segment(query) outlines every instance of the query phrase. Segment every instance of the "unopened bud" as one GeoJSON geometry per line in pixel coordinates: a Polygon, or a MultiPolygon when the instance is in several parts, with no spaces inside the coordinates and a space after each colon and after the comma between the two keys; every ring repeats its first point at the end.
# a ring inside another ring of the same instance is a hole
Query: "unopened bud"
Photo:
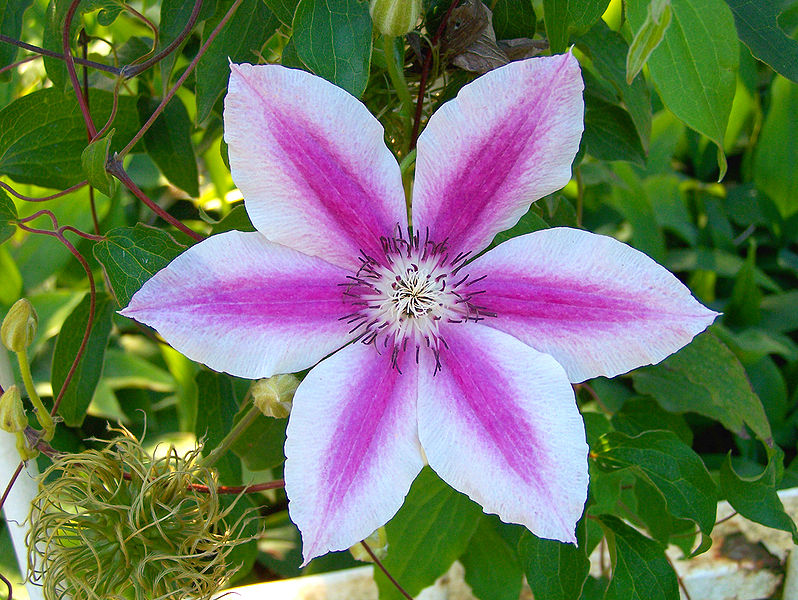
{"type": "Polygon", "coordinates": [[[395,37],[403,35],[411,31],[416,27],[421,11],[421,0],[370,0],[370,12],[374,25],[380,33],[386,36],[395,37]]]}
{"type": "MultiPolygon", "coordinates": [[[[379,560],[383,560],[387,556],[388,548],[388,541],[386,531],[384,527],[380,527],[364,540],[363,540],[379,560]]],[[[374,560],[364,547],[362,543],[357,543],[349,549],[350,552],[355,559],[364,562],[374,562],[374,560]]]]}
{"type": "Polygon", "coordinates": [[[37,331],[38,319],[36,312],[32,305],[28,300],[23,298],[17,301],[9,310],[4,319],[0,328],[0,336],[4,345],[10,350],[14,352],[22,352],[30,345],[37,331]]]}
{"type": "Polygon", "coordinates": [[[299,380],[294,375],[288,374],[280,374],[269,378],[256,381],[252,386],[251,391],[254,404],[264,415],[276,418],[285,418],[290,414],[294,394],[299,384],[299,380]]]}
{"type": "Polygon", "coordinates": [[[23,432],[28,424],[23,405],[20,392],[16,385],[11,385],[0,397],[0,428],[10,433],[23,432]]]}

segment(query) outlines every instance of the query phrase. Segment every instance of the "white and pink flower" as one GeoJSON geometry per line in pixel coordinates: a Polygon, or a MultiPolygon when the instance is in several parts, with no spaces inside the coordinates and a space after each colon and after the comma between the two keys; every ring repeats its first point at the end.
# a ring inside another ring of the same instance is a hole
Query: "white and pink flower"
{"type": "Polygon", "coordinates": [[[146,283],[121,313],[153,327],[178,351],[214,369],[253,379],[314,367],[297,389],[287,433],[285,476],[291,518],[302,532],[304,560],[355,544],[394,516],[421,467],[427,462],[445,481],[506,521],[523,524],[538,536],[571,542],[588,493],[587,444],[571,384],[602,375],[610,377],[661,360],[686,344],[716,318],[672,275],[643,254],[611,238],[562,227],[515,237],[480,256],[497,233],[514,225],[534,201],[566,185],[583,128],[582,80],[576,58],[568,54],[515,62],[479,77],[433,115],[419,140],[410,227],[399,168],[383,140],[383,128],[358,100],[317,76],[273,65],[233,65],[225,108],[225,133],[232,172],[257,232],[217,234],[189,249],[146,283]]]}

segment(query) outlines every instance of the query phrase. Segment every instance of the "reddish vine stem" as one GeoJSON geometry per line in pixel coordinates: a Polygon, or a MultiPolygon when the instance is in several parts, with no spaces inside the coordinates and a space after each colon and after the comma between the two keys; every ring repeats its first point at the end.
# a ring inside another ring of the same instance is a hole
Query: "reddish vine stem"
{"type": "Polygon", "coordinates": [[[138,65],[123,68],[124,74],[126,78],[131,78],[150,68],[171,53],[187,38],[196,22],[201,9],[203,0],[196,0],[192,11],[189,17],[187,24],[177,37],[167,46],[149,59],[138,65]]]}
{"type": "MultiPolygon", "coordinates": [[[[217,486],[216,492],[220,494],[231,494],[252,493],[274,489],[283,489],[285,485],[284,479],[278,479],[272,481],[259,484],[244,485],[238,486],[217,486]]],[[[203,493],[210,493],[209,486],[201,484],[188,484],[189,489],[203,493]]],[[[127,472],[122,472],[122,478],[128,481],[132,479],[132,475],[127,472]]]]}
{"type": "Polygon", "coordinates": [[[8,185],[1,181],[0,182],[0,187],[7,191],[19,199],[30,202],[44,202],[58,198],[73,192],[88,184],[88,181],[83,181],[57,193],[43,197],[32,197],[21,194],[8,185]]]}
{"type": "Polygon", "coordinates": [[[3,493],[2,497],[0,497],[0,508],[1,510],[14,484],[19,476],[21,472],[24,467],[24,462],[21,460],[17,467],[5,489],[3,493]]]}
{"type": "MultiPolygon", "coordinates": [[[[94,320],[96,305],[96,286],[90,266],[85,258],[65,237],[60,227],[54,231],[38,230],[29,227],[19,221],[17,225],[24,230],[34,233],[49,235],[58,239],[80,263],[86,273],[90,288],[90,298],[88,319],[82,340],[71,366],[67,373],[51,410],[51,416],[55,415],[66,392],[68,386],[86,349],[94,320]]],[[[43,213],[48,212],[51,220],[55,220],[55,216],[47,211],[39,211],[43,213]]]]}
{"type": "Polygon", "coordinates": [[[71,24],[81,0],[72,0],[65,17],[65,21],[62,31],[62,47],[63,55],[71,84],[77,98],[79,106],[85,122],[90,140],[95,136],[96,130],[89,110],[87,98],[83,96],[78,79],[75,67],[75,62],[70,50],[70,37],[71,24]]]}
{"type": "Polygon", "coordinates": [[[115,158],[106,166],[106,170],[113,175],[128,188],[131,192],[154,212],[164,220],[172,225],[182,232],[198,241],[202,241],[206,237],[192,230],[167,212],[157,204],[150,199],[131,179],[122,166],[121,161],[115,158]]]}
{"type": "MultiPolygon", "coordinates": [[[[100,235],[100,227],[95,202],[94,187],[89,185],[88,191],[89,193],[89,200],[93,226],[96,234],[100,235]]],[[[89,38],[84,27],[80,32],[79,36],[80,44],[82,48],[82,57],[87,60],[89,38]]],[[[88,108],[90,108],[89,99],[88,70],[85,66],[82,67],[83,85],[83,93],[88,108]]],[[[109,123],[113,119],[114,111],[112,111],[112,114],[109,118],[109,123]]],[[[116,94],[114,97],[114,103],[116,106],[116,94]]],[[[91,142],[91,135],[88,140],[91,142]]]]}
{"type": "Polygon", "coordinates": [[[236,0],[231,6],[219,23],[210,34],[205,42],[200,48],[196,55],[178,79],[175,84],[166,94],[159,105],[138,132],[122,150],[117,155],[118,159],[124,157],[150,128],[174,95],[193,71],[201,58],[205,53],[212,42],[236,11],[243,0],[236,0]]]}
{"type": "Polygon", "coordinates": [[[359,542],[374,562],[386,576],[399,592],[408,600],[414,600],[412,596],[407,592],[404,589],[390,573],[373,551],[365,541],[359,542]]]}
{"type": "Polygon", "coordinates": [[[10,64],[4,67],[0,68],[0,74],[10,70],[16,69],[18,67],[23,64],[39,58],[38,56],[32,55],[10,64]]]}
{"type": "Polygon", "coordinates": [[[420,128],[420,122],[422,117],[424,97],[425,93],[434,50],[440,39],[444,31],[449,18],[451,14],[458,4],[460,0],[453,0],[439,25],[437,30],[431,41],[431,45],[425,57],[422,67],[413,126],[409,147],[409,151],[412,151],[416,146],[420,128]]]}
{"type": "MultiPolygon", "coordinates": [[[[64,55],[61,53],[46,49],[35,45],[20,41],[6,35],[0,34],[0,42],[7,43],[40,55],[61,60],[65,60],[64,55]]],[[[73,61],[78,64],[84,65],[94,69],[118,75],[121,73],[121,69],[113,66],[73,57],[73,61]]]]}
{"type": "Polygon", "coordinates": [[[13,598],[13,589],[11,584],[9,580],[1,574],[0,575],[0,579],[7,587],[8,591],[7,600],[12,600],[13,598]]]}

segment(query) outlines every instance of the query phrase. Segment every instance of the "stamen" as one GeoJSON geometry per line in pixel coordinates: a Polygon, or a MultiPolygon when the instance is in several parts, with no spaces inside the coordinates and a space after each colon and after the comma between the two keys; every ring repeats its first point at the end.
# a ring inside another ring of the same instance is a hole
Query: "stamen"
{"type": "Polygon", "coordinates": [[[374,344],[375,349],[390,349],[391,365],[401,373],[401,356],[415,346],[415,361],[419,363],[421,351],[431,352],[435,361],[434,374],[442,369],[442,350],[448,350],[448,345],[442,336],[441,325],[475,322],[496,314],[481,307],[474,306],[470,299],[485,291],[469,287],[485,279],[485,275],[474,277],[468,272],[454,278],[465,265],[471,252],[460,252],[450,260],[446,239],[438,244],[430,238],[428,227],[422,239],[419,231],[406,235],[398,224],[394,236],[378,238],[383,256],[374,256],[361,250],[358,259],[360,264],[355,274],[347,276],[347,281],[341,284],[344,302],[352,309],[340,319],[353,327],[349,333],[357,335],[356,339],[366,344],[374,344]],[[456,291],[460,285],[468,289],[466,293],[456,291]]]}

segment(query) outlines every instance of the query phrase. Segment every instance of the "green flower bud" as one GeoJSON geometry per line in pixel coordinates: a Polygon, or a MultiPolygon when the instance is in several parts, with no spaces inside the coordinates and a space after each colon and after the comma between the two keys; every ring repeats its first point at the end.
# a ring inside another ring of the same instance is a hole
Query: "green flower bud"
{"type": "Polygon", "coordinates": [[[10,350],[14,352],[22,352],[30,345],[37,331],[38,319],[37,315],[32,305],[28,300],[23,298],[17,301],[9,310],[2,323],[2,327],[0,327],[0,336],[4,345],[10,350]]]}
{"type": "Polygon", "coordinates": [[[255,406],[266,416],[277,418],[286,418],[290,413],[294,394],[299,384],[299,380],[294,375],[288,374],[280,374],[267,379],[258,380],[252,385],[251,393],[255,406]]]}
{"type": "Polygon", "coordinates": [[[0,428],[10,433],[15,433],[24,431],[28,423],[25,413],[19,389],[16,385],[13,385],[0,396],[0,428]]]}
{"type": "Polygon", "coordinates": [[[421,11],[421,0],[370,0],[370,12],[374,25],[381,34],[392,37],[401,36],[411,31],[416,27],[421,11]]]}
{"type": "MultiPolygon", "coordinates": [[[[380,527],[364,540],[369,547],[379,560],[383,560],[387,555],[388,551],[388,541],[386,531],[384,527],[380,527]]],[[[360,542],[350,548],[349,551],[355,559],[364,562],[374,562],[371,556],[366,550],[360,542]]]]}

